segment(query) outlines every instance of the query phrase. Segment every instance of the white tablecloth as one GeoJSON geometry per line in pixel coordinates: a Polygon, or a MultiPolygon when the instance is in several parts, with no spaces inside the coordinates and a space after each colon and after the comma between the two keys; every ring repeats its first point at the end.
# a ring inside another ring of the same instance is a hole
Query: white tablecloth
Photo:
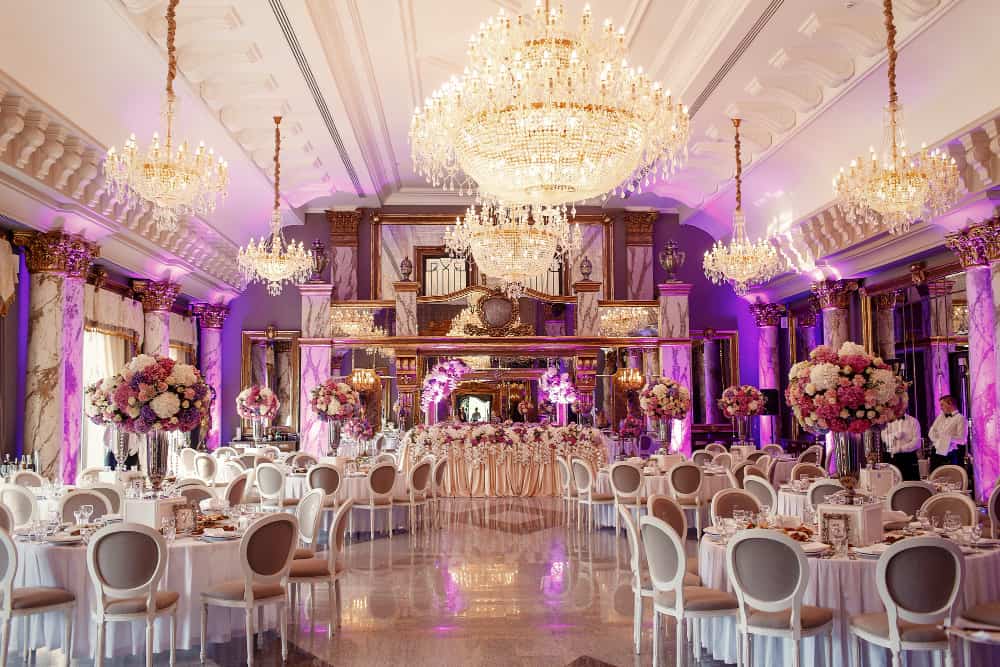
{"type": "MultiPolygon", "coordinates": [[[[340,490],[337,496],[338,502],[342,502],[349,497],[357,503],[367,502],[368,496],[367,475],[350,473],[343,478],[340,490]]],[[[285,480],[285,498],[302,498],[308,490],[305,474],[289,474],[285,480]]],[[[363,509],[352,509],[352,517],[356,532],[366,532],[369,526],[368,517],[368,511],[363,509]]],[[[393,495],[400,498],[406,494],[406,478],[402,473],[398,473],[393,488],[393,495]]],[[[398,528],[406,524],[407,514],[406,508],[393,507],[394,528],[398,528]]],[[[383,532],[387,530],[386,518],[388,513],[382,511],[376,511],[375,518],[376,531],[383,532]]],[[[328,524],[332,519],[332,512],[327,512],[324,518],[323,533],[329,528],[328,524]]]]}
{"type": "MultiPolygon", "coordinates": [[[[189,538],[180,538],[169,546],[167,565],[160,588],[180,593],[177,614],[177,648],[183,650],[200,647],[200,593],[212,585],[239,578],[239,540],[208,543],[189,538]]],[[[78,598],[74,622],[72,654],[74,658],[91,658],[96,646],[96,626],[91,617],[97,595],[86,566],[86,546],[66,547],[17,542],[20,565],[13,586],[56,586],[73,591],[78,598]]],[[[109,623],[105,646],[117,656],[143,655],[145,643],[145,623],[109,623]]],[[[245,615],[240,611],[211,607],[208,616],[208,634],[211,642],[223,642],[245,634],[245,615]]],[[[64,613],[30,616],[32,648],[62,646],[64,613]]],[[[169,621],[164,617],[155,624],[154,646],[156,651],[168,650],[169,621]]],[[[13,620],[10,649],[12,656],[23,648],[23,620],[13,620]]],[[[276,607],[265,612],[265,628],[278,626],[276,607]]]]}
{"type": "MultiPolygon", "coordinates": [[[[701,494],[704,504],[702,515],[702,521],[705,526],[710,522],[710,503],[713,496],[719,491],[730,486],[728,475],[707,473],[703,477],[701,494]]],[[[668,475],[644,475],[642,495],[647,496],[657,494],[669,496],[668,475]]],[[[596,506],[595,511],[595,519],[599,526],[615,526],[614,511],[613,506],[596,506]]],[[[602,469],[598,474],[596,485],[596,493],[612,494],[608,469],[602,469]]],[[[689,510],[691,515],[688,520],[689,526],[694,526],[694,510],[689,510]]]]}
{"type": "MultiPolygon", "coordinates": [[[[850,653],[848,619],[855,614],[884,611],[877,591],[875,577],[877,559],[844,560],[809,558],[810,580],[804,595],[803,604],[827,607],[835,610],[834,629],[833,666],[849,665],[850,653]]],[[[1000,549],[966,557],[965,582],[959,600],[959,609],[984,602],[1000,599],[1000,549]]],[[[737,637],[735,619],[710,620],[701,633],[702,643],[714,659],[735,663],[737,637]]],[[[705,586],[727,591],[732,591],[725,567],[725,547],[705,537],[699,547],[699,573],[705,586]]],[[[753,665],[767,666],[791,663],[791,642],[754,636],[753,665]]],[[[802,639],[802,665],[825,665],[825,645],[821,639],[802,639]]],[[[889,654],[885,650],[862,644],[862,663],[869,667],[887,665],[889,654]]],[[[1000,649],[991,654],[978,648],[973,659],[973,665],[1000,664],[1000,649]]],[[[930,660],[927,653],[906,653],[906,665],[912,667],[940,663],[930,660]]]]}
{"type": "Polygon", "coordinates": [[[787,516],[795,516],[803,519],[807,503],[805,492],[798,492],[786,486],[779,488],[777,496],[777,508],[774,508],[777,514],[787,516]]]}

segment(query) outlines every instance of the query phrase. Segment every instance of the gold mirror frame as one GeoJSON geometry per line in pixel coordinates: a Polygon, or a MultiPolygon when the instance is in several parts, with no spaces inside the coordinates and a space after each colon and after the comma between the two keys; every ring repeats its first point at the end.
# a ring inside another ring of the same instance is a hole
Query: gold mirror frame
{"type": "MultiPolygon", "coordinates": [[[[252,348],[255,343],[261,341],[288,341],[291,345],[291,367],[290,371],[292,380],[290,393],[291,407],[290,413],[292,422],[290,427],[278,426],[278,430],[297,433],[300,427],[300,360],[299,339],[302,333],[298,330],[276,330],[272,328],[265,330],[243,330],[242,335],[241,382],[240,392],[252,384],[252,348]]],[[[241,419],[241,426],[245,432],[252,427],[248,420],[241,419]]]]}
{"type": "Polygon", "coordinates": [[[473,336],[491,336],[495,337],[524,336],[533,334],[533,329],[530,325],[521,323],[518,299],[512,299],[499,290],[492,290],[487,294],[477,301],[474,306],[474,312],[481,325],[467,324],[464,332],[473,336]],[[507,320],[499,324],[490,323],[485,310],[485,303],[499,299],[510,304],[510,312],[507,320]]]}

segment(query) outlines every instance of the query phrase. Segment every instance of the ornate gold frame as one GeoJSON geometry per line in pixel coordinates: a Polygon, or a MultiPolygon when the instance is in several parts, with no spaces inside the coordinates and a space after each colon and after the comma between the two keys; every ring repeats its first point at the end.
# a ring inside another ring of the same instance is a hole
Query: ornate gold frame
{"type": "Polygon", "coordinates": [[[501,407],[500,402],[501,396],[500,385],[496,383],[478,382],[472,382],[464,381],[452,392],[451,399],[451,414],[457,414],[457,402],[460,397],[466,395],[479,395],[488,394],[491,398],[491,404],[498,413],[501,407]]]}
{"type": "MultiPolygon", "coordinates": [[[[241,362],[241,385],[240,390],[249,386],[252,380],[252,364],[250,350],[254,341],[263,339],[270,340],[287,340],[291,342],[291,369],[292,385],[290,394],[293,405],[291,410],[292,424],[290,431],[298,432],[300,425],[300,412],[302,408],[300,401],[300,357],[299,340],[302,331],[296,330],[281,330],[269,329],[267,330],[246,330],[242,331],[241,362]]],[[[249,420],[241,420],[241,427],[245,430],[250,428],[249,420]]]]}
{"type": "Polygon", "coordinates": [[[533,329],[530,325],[520,322],[519,300],[509,297],[499,290],[490,290],[487,295],[477,301],[474,306],[474,313],[482,325],[466,324],[465,333],[474,336],[486,336],[503,337],[531,335],[533,329]],[[484,305],[487,301],[495,299],[503,300],[511,304],[511,312],[507,321],[500,325],[490,325],[485,316],[484,305]]]}

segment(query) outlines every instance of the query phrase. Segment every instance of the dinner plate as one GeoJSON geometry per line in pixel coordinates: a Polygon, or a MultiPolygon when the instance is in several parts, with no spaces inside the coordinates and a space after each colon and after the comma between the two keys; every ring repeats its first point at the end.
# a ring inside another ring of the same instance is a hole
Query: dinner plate
{"type": "Polygon", "coordinates": [[[63,535],[55,534],[57,535],[46,536],[45,542],[56,545],[60,545],[64,546],[78,544],[82,542],[80,535],[63,535]]]}
{"type": "Polygon", "coordinates": [[[884,543],[879,543],[862,547],[856,547],[854,550],[855,554],[866,557],[872,557],[876,558],[881,556],[891,545],[884,543]]]}
{"type": "Polygon", "coordinates": [[[234,531],[226,535],[213,535],[203,534],[201,537],[202,540],[210,542],[220,542],[236,540],[240,539],[242,536],[234,531]]]}
{"type": "Polygon", "coordinates": [[[823,553],[830,549],[830,545],[818,542],[800,542],[799,545],[807,555],[815,555],[823,553]]]}

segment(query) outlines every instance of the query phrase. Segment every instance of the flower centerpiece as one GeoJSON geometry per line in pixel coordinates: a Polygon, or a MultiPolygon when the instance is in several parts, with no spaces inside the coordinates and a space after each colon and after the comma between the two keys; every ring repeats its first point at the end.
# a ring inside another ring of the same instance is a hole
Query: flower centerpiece
{"type": "Polygon", "coordinates": [[[167,356],[139,354],[127,363],[120,373],[120,379],[113,392],[114,405],[128,418],[123,424],[126,431],[147,435],[147,474],[154,491],[159,491],[166,472],[169,442],[166,436],[171,432],[189,432],[200,425],[211,405],[211,394],[198,369],[192,365],[176,362],[167,356]]]}
{"type": "Polygon", "coordinates": [[[368,446],[375,436],[375,429],[365,416],[360,416],[347,419],[343,425],[343,434],[359,443],[364,443],[366,455],[368,446]]]}
{"type": "Polygon", "coordinates": [[[539,397],[555,405],[556,415],[556,420],[559,425],[565,425],[568,420],[568,406],[579,399],[574,385],[568,372],[559,372],[557,367],[549,367],[539,378],[539,397]]]}
{"type": "Polygon", "coordinates": [[[263,423],[272,421],[277,415],[280,404],[276,394],[269,388],[254,385],[240,392],[236,399],[237,411],[240,417],[251,421],[254,441],[259,442],[262,438],[263,423]]]}
{"type": "Polygon", "coordinates": [[[691,408],[691,395],[688,389],[673,379],[667,378],[659,378],[645,385],[639,395],[639,407],[645,417],[651,420],[658,433],[658,438],[662,443],[667,440],[666,428],[668,420],[685,418],[691,408]]]}
{"type": "Polygon", "coordinates": [[[431,416],[436,417],[436,405],[449,396],[461,381],[462,377],[472,370],[462,359],[454,358],[437,363],[424,378],[421,390],[421,408],[428,417],[428,421],[433,423],[431,416]]]}
{"type": "Polygon", "coordinates": [[[125,460],[128,455],[128,431],[125,424],[131,419],[127,414],[120,410],[114,401],[114,394],[122,379],[120,375],[115,375],[110,377],[101,379],[85,387],[86,407],[86,414],[89,420],[96,425],[105,426],[112,429],[112,446],[117,465],[118,472],[122,472],[126,470],[125,460]]]}
{"type": "Polygon", "coordinates": [[[328,378],[310,390],[310,406],[319,420],[330,424],[329,433],[329,444],[333,450],[339,445],[340,428],[345,421],[355,416],[361,410],[361,400],[358,392],[345,382],[334,378],[328,378]]]}
{"type": "Polygon", "coordinates": [[[726,388],[723,392],[722,396],[718,403],[725,416],[733,420],[736,426],[736,440],[735,444],[748,445],[749,417],[762,414],[764,407],[764,399],[760,390],[751,385],[735,385],[726,388]]]}
{"type": "Polygon", "coordinates": [[[825,345],[818,346],[810,354],[808,360],[797,363],[790,369],[786,400],[799,424],[812,433],[835,433],[836,471],[848,482],[856,482],[864,456],[864,439],[873,437],[872,429],[900,418],[905,412],[908,402],[907,383],[880,358],[867,354],[861,345],[848,341],[837,351],[825,345]]]}

